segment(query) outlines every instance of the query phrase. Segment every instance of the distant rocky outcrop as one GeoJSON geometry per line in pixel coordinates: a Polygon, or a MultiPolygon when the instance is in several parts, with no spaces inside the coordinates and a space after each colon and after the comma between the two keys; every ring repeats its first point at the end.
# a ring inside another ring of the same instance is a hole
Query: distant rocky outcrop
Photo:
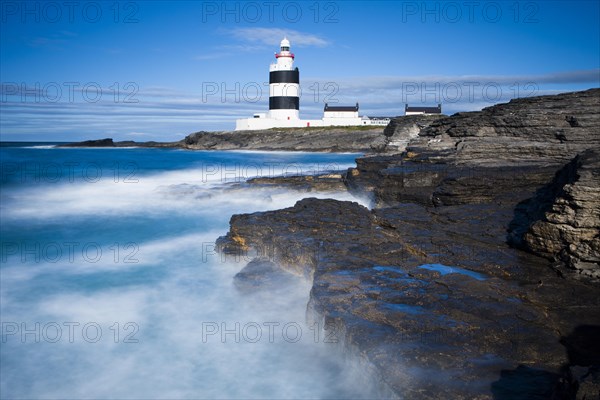
{"type": "MultiPolygon", "coordinates": [[[[358,357],[379,383],[381,396],[417,399],[445,398],[460,399],[588,398],[599,393],[597,334],[600,330],[600,282],[598,278],[598,171],[600,135],[600,89],[588,91],[515,100],[480,111],[436,119],[419,130],[418,137],[410,139],[403,154],[375,154],[357,159],[357,167],[349,169],[343,180],[350,192],[372,199],[372,211],[353,202],[305,199],[288,209],[232,216],[229,233],[217,241],[223,251],[247,251],[254,248],[271,262],[259,271],[268,274],[273,266],[310,280],[313,286],[307,309],[308,318],[324,327],[346,353],[358,357]]],[[[414,130],[395,122],[386,128],[387,139],[397,132],[414,137],[414,130]]],[[[261,280],[252,273],[250,287],[261,280]]]]}
{"type": "Polygon", "coordinates": [[[189,135],[180,141],[172,142],[143,142],[125,141],[115,142],[111,139],[91,140],[61,145],[60,147],[153,147],[180,148],[194,150],[256,150],[324,152],[401,153],[411,137],[412,137],[422,128],[427,126],[439,116],[415,115],[417,116],[399,117],[393,118],[390,124],[385,129],[381,126],[317,127],[293,128],[276,128],[264,130],[240,131],[200,131],[189,135]]]}
{"type": "Polygon", "coordinates": [[[177,142],[160,142],[150,141],[146,142],[124,141],[119,141],[115,142],[112,138],[104,138],[106,139],[89,140],[78,142],[62,144],[58,145],[58,147],[113,147],[117,148],[130,147],[141,147],[164,148],[169,148],[180,147],[177,142]]]}
{"type": "Polygon", "coordinates": [[[104,139],[92,140],[88,140],[81,142],[65,144],[60,145],[60,147],[115,147],[115,143],[114,143],[112,138],[106,138],[104,139]]]}
{"type": "Polygon", "coordinates": [[[194,150],[254,150],[287,151],[340,152],[360,152],[360,153],[385,151],[387,142],[383,132],[383,127],[374,127],[356,126],[358,127],[292,128],[246,131],[202,131],[190,134],[180,141],[174,142],[137,142],[129,141],[115,142],[111,139],[91,140],[61,145],[58,147],[151,147],[178,148],[194,150]]]}

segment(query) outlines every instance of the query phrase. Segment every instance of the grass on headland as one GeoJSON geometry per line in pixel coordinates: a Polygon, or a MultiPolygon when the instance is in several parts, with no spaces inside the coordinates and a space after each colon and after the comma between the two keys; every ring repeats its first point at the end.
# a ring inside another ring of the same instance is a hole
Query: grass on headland
{"type": "Polygon", "coordinates": [[[359,125],[355,126],[323,126],[297,127],[293,127],[271,128],[266,130],[271,131],[295,131],[299,130],[316,131],[332,131],[336,130],[353,131],[364,131],[380,129],[382,130],[386,127],[383,125],[359,125]]]}

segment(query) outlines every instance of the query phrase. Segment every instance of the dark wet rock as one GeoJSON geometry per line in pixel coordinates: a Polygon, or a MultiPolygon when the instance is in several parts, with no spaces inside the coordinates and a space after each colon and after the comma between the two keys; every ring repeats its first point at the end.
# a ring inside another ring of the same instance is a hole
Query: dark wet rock
{"type": "Polygon", "coordinates": [[[270,177],[261,177],[249,179],[246,184],[256,188],[261,187],[274,187],[290,189],[305,192],[319,191],[322,192],[333,192],[346,191],[346,187],[344,183],[342,175],[338,173],[328,173],[326,174],[290,176],[270,177]]]}
{"type": "Polygon", "coordinates": [[[546,182],[556,170],[554,166],[524,166],[466,167],[461,165],[451,169],[438,186],[436,186],[432,194],[432,201],[435,206],[446,205],[471,204],[497,202],[514,204],[515,199],[519,199],[531,193],[532,189],[546,182]]]}
{"type": "Polygon", "coordinates": [[[507,103],[485,108],[481,111],[460,113],[435,121],[419,133],[420,139],[411,143],[408,149],[417,152],[424,150],[449,150],[456,162],[475,165],[486,164],[522,164],[527,163],[564,164],[577,154],[593,146],[597,146],[600,136],[600,89],[591,89],[586,91],[566,93],[557,95],[514,99],[507,103]]]}
{"type": "Polygon", "coordinates": [[[600,341],[597,339],[600,338],[600,326],[594,325],[581,325],[576,327],[576,329],[568,335],[561,338],[561,341],[566,348],[570,364],[585,367],[591,367],[593,366],[600,367],[600,341]]]}
{"type": "MultiPolygon", "coordinates": [[[[324,234],[323,240],[334,242],[338,235],[353,235],[353,230],[345,230],[337,223],[348,218],[346,224],[353,227],[356,222],[369,229],[373,218],[368,210],[357,203],[345,202],[340,202],[333,200],[319,200],[311,198],[299,201],[294,207],[286,209],[286,214],[281,210],[269,212],[237,215],[232,216],[230,223],[230,230],[226,236],[218,240],[219,244],[231,250],[237,247],[241,252],[254,247],[262,257],[267,257],[289,272],[311,279],[314,273],[314,264],[320,248],[319,239],[306,236],[302,229],[298,229],[295,224],[302,226],[312,226],[324,234]],[[312,212],[311,207],[318,202],[322,211],[319,216],[319,221],[303,218],[312,212]],[[279,228],[292,230],[284,235],[278,232],[279,228]]],[[[355,237],[357,246],[361,243],[358,231],[355,237]]]]}
{"type": "Polygon", "coordinates": [[[472,166],[450,162],[413,160],[408,152],[408,156],[375,156],[358,158],[356,168],[351,168],[345,176],[350,192],[358,195],[369,194],[375,206],[383,207],[404,202],[413,202],[429,206],[454,205],[470,203],[472,204],[496,201],[520,201],[530,197],[535,189],[549,181],[558,167],[554,165],[524,165],[472,166]]]}
{"type": "Polygon", "coordinates": [[[570,367],[565,375],[569,378],[571,383],[570,387],[574,387],[577,389],[576,394],[576,399],[581,400],[596,399],[600,398],[600,367],[596,365],[593,367],[578,367],[580,366],[570,367]]]}
{"type": "Polygon", "coordinates": [[[520,364],[515,370],[505,370],[501,371],[501,378],[497,381],[492,383],[492,392],[495,400],[534,400],[565,399],[573,399],[577,390],[572,388],[558,392],[560,384],[560,374],[528,367],[520,364]]]}
{"type": "Polygon", "coordinates": [[[283,270],[312,279],[313,285],[308,309],[310,321],[328,327],[326,335],[339,341],[347,351],[357,352],[376,368],[384,385],[398,395],[410,398],[469,398],[484,397],[502,369],[513,368],[520,364],[557,374],[566,359],[557,332],[568,332],[574,328],[577,320],[600,320],[600,312],[589,316],[590,310],[600,311],[600,301],[596,295],[598,287],[577,283],[578,298],[567,301],[563,297],[575,287],[565,288],[563,282],[546,267],[543,259],[525,255],[503,243],[506,225],[513,215],[509,207],[499,214],[494,205],[466,205],[429,209],[412,203],[372,212],[356,203],[330,200],[304,199],[290,209],[232,216],[230,233],[219,241],[241,251],[253,248],[283,270]],[[584,298],[589,307],[585,310],[570,310],[584,298]],[[431,264],[432,270],[419,267],[431,264]]]}
{"type": "Polygon", "coordinates": [[[600,398],[600,342],[598,339],[600,336],[600,325],[580,325],[566,336],[561,338],[561,342],[567,350],[567,354],[569,362],[563,369],[563,381],[569,383],[568,387],[576,388],[576,398],[579,400],[600,398]]]}
{"type": "MultiPolygon", "coordinates": [[[[277,267],[313,281],[306,317],[323,327],[324,336],[348,353],[358,357],[380,384],[382,397],[396,396],[413,399],[449,398],[456,399],[492,398],[578,398],[596,389],[597,368],[582,356],[596,353],[590,333],[600,325],[600,282],[587,279],[569,279],[556,273],[547,257],[554,230],[596,227],[597,153],[584,152],[600,143],[598,118],[600,90],[516,100],[478,112],[437,119],[421,130],[403,154],[370,156],[357,159],[357,167],[349,170],[344,179],[350,192],[372,199],[373,211],[352,202],[306,199],[284,210],[232,216],[228,235],[218,240],[223,250],[255,252],[277,267]],[[529,235],[538,235],[541,250],[529,253],[507,243],[507,229],[513,229],[517,205],[527,211],[522,218],[527,221],[517,234],[525,244],[529,235]],[[564,171],[565,182],[553,185],[561,188],[537,201],[530,201],[578,153],[575,171],[564,171]]],[[[569,256],[587,260],[593,246],[573,249],[568,245],[569,256]]]]}
{"type": "Polygon", "coordinates": [[[294,281],[294,277],[290,274],[278,268],[276,264],[267,259],[256,258],[251,261],[239,272],[234,277],[234,283],[239,290],[252,292],[258,290],[275,290],[281,286],[285,286],[294,281]]]}
{"type": "Polygon", "coordinates": [[[392,163],[399,163],[400,161],[399,157],[394,155],[375,155],[377,156],[363,157],[356,159],[357,167],[355,168],[350,168],[346,175],[346,184],[348,189],[357,194],[371,193],[380,183],[380,176],[379,171],[385,168],[392,163]]]}
{"type": "Polygon", "coordinates": [[[403,156],[376,155],[357,159],[357,167],[349,170],[346,178],[349,189],[355,193],[369,193],[376,205],[386,205],[406,201],[437,205],[489,201],[501,192],[510,192],[511,187],[518,191],[524,188],[534,188],[550,181],[556,171],[579,153],[590,148],[598,148],[600,141],[600,89],[592,89],[587,91],[513,100],[509,103],[496,105],[479,112],[459,113],[449,117],[436,119],[420,131],[418,137],[411,140],[403,156]],[[567,141],[555,138],[558,131],[567,137],[567,141]],[[572,118],[578,120],[575,125],[572,118]]]}

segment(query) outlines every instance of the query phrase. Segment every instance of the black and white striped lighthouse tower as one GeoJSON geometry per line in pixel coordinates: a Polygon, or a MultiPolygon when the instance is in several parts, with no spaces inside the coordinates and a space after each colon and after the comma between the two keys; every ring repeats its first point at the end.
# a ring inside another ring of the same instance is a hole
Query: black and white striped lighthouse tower
{"type": "Polygon", "coordinates": [[[267,117],[278,120],[299,120],[299,97],[300,93],[299,84],[299,72],[298,68],[293,68],[294,54],[290,52],[290,43],[285,37],[280,44],[280,52],[275,54],[277,62],[270,65],[269,90],[269,112],[267,117]]]}

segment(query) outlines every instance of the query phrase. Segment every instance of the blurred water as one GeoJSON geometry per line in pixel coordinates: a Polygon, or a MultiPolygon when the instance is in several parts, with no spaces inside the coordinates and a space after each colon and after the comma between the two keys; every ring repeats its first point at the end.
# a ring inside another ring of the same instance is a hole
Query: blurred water
{"type": "MultiPolygon", "coordinates": [[[[319,327],[306,327],[304,314],[310,286],[301,280],[289,286],[249,295],[239,293],[232,284],[233,277],[248,260],[224,259],[214,251],[214,240],[227,232],[231,214],[289,207],[307,194],[278,189],[262,190],[225,190],[249,177],[344,170],[353,165],[356,154],[326,154],[275,152],[210,152],[163,149],[60,149],[48,144],[4,143],[0,150],[1,173],[0,180],[0,307],[2,324],[0,390],[1,398],[175,398],[227,399],[234,398],[358,398],[368,396],[353,372],[319,333],[319,327]]],[[[353,200],[346,192],[319,196],[353,200]]]]}

